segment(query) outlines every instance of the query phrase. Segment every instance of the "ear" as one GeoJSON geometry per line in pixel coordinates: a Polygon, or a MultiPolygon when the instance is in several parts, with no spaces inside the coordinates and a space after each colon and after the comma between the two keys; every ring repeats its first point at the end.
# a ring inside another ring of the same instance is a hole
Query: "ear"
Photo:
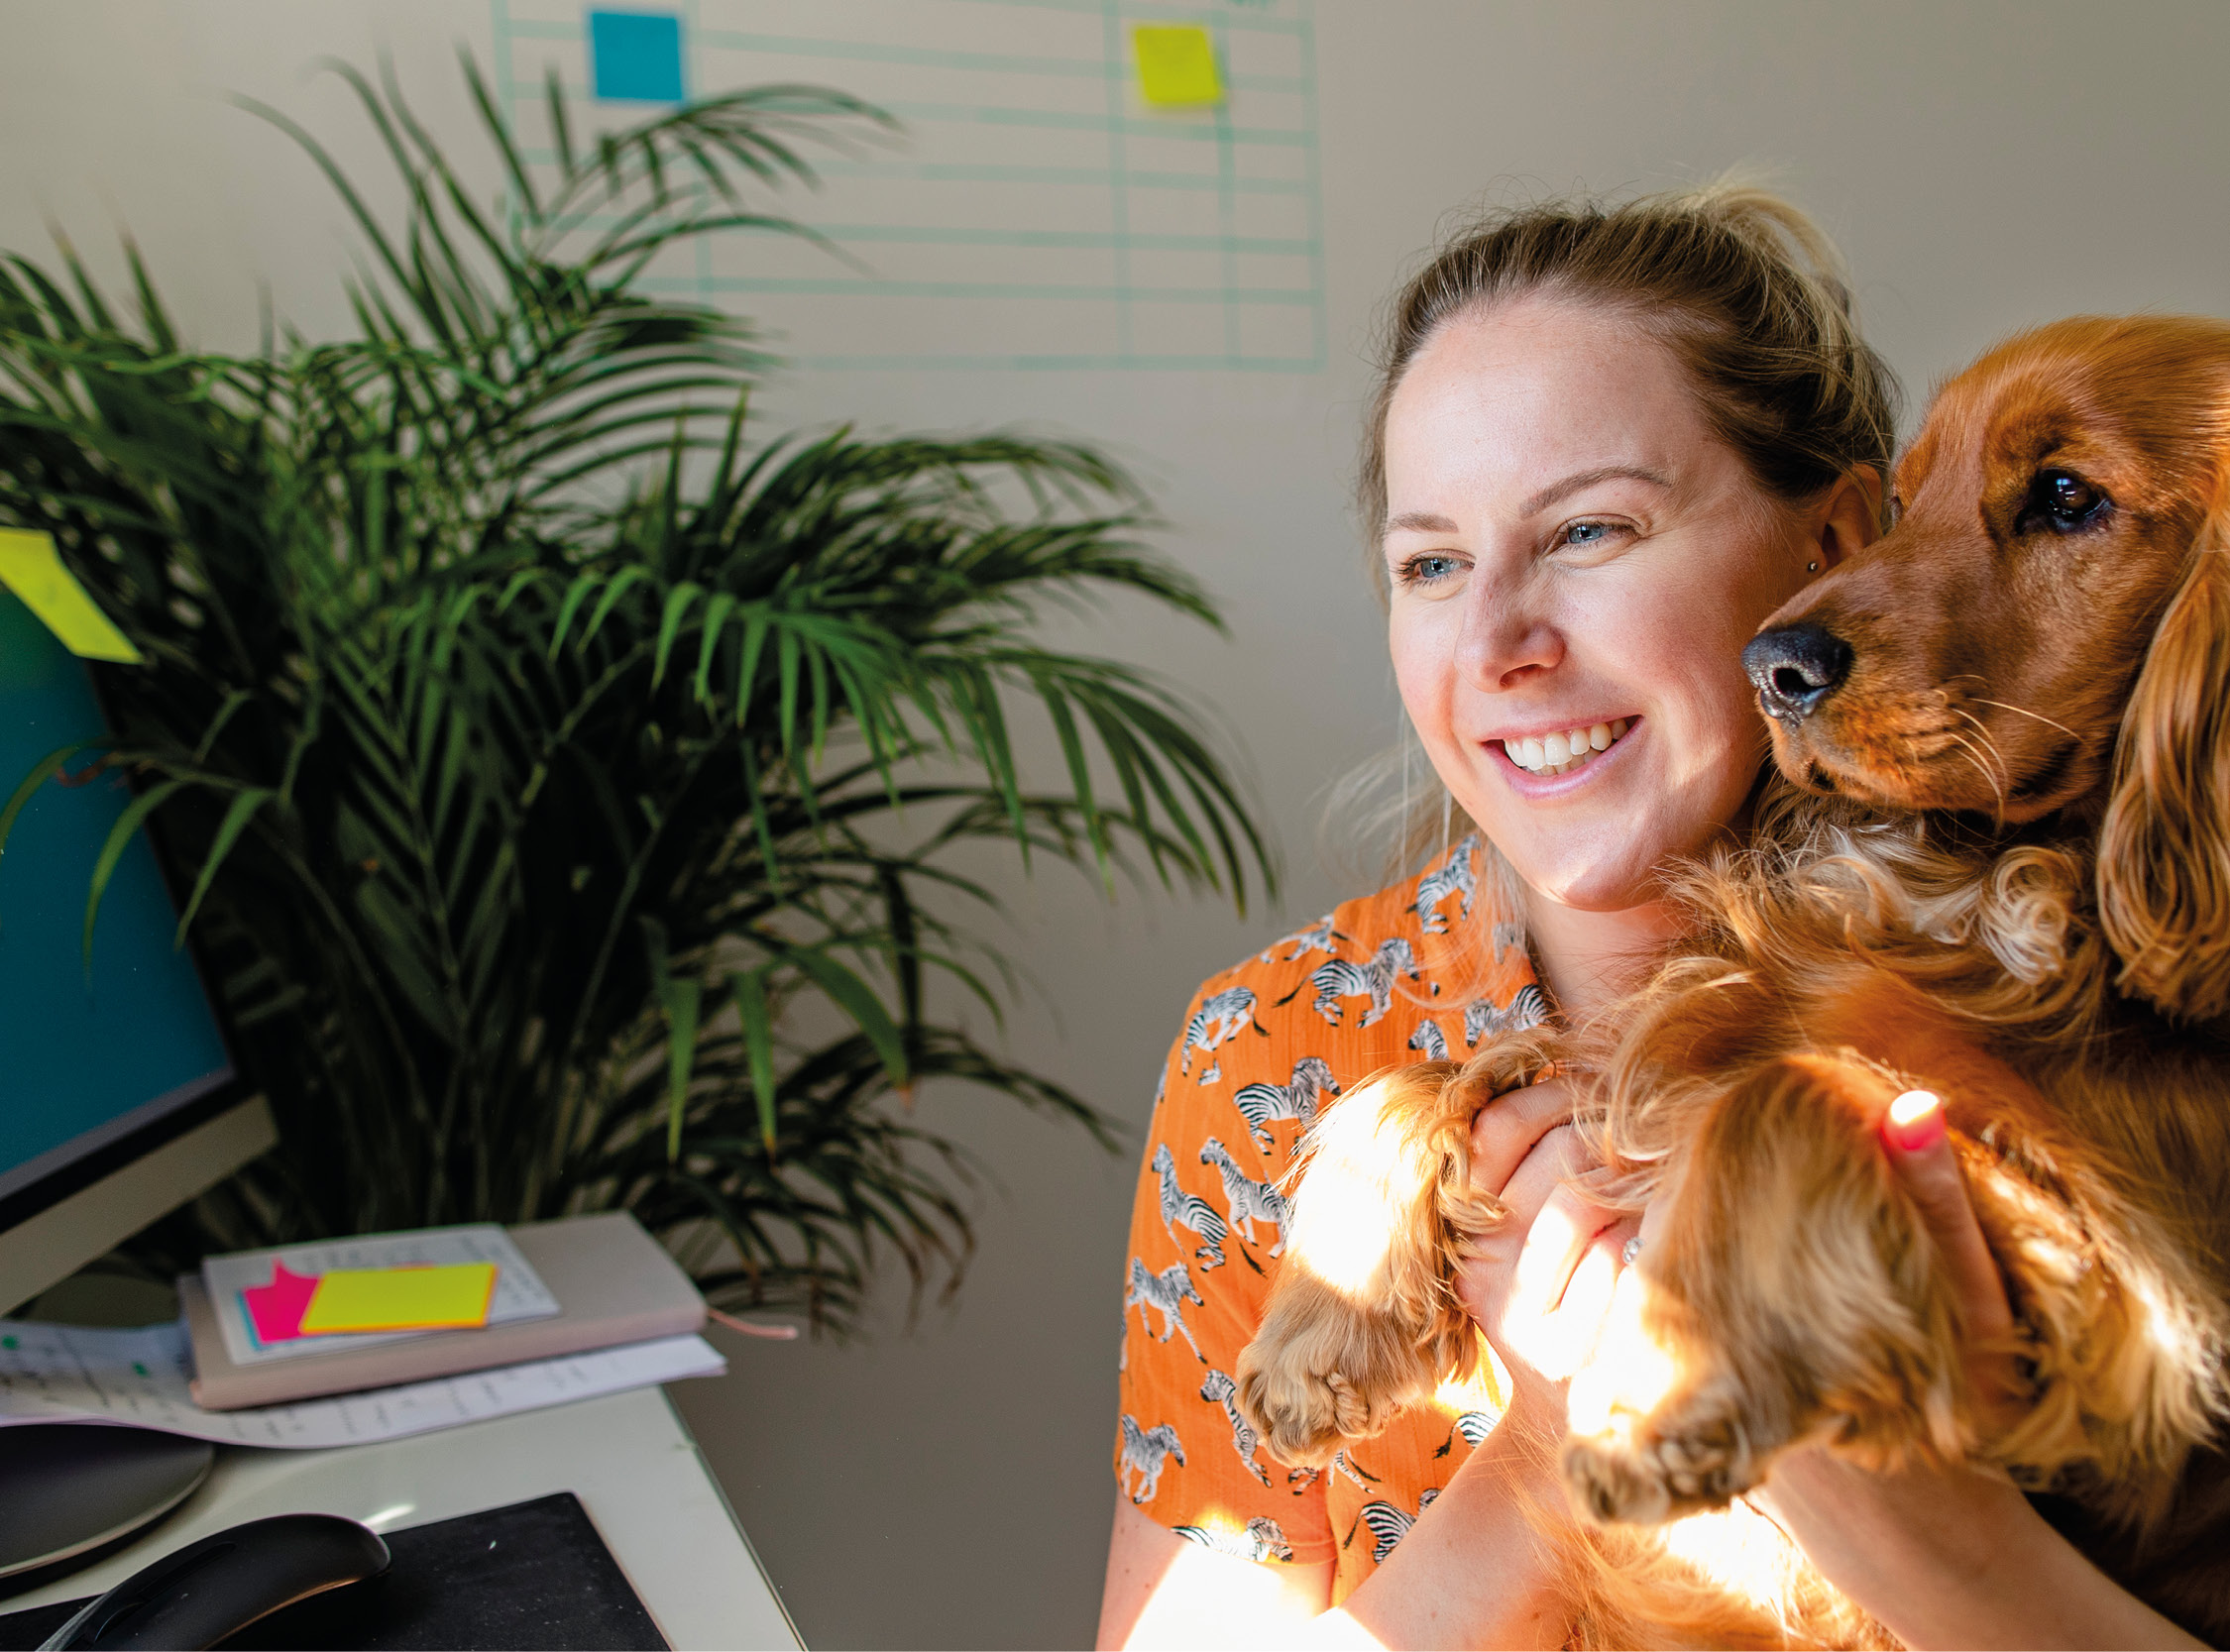
{"type": "Polygon", "coordinates": [[[1813,533],[1814,566],[1809,571],[1815,574],[1831,570],[1880,537],[1884,526],[1883,486],[1880,472],[1872,466],[1856,465],[1830,487],[1822,500],[1813,533]]]}
{"type": "Polygon", "coordinates": [[[2114,756],[2113,780],[2099,841],[2096,877],[2101,920],[2107,940],[2121,961],[2120,986],[2179,1020],[2210,1021],[2230,1009],[2230,501],[2224,501],[2203,521],[2182,586],[2159,624],[2124,715],[2114,756]]]}

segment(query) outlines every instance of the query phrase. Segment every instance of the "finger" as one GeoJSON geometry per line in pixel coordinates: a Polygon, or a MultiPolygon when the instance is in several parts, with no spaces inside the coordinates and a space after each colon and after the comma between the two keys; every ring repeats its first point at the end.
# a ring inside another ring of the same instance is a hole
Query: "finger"
{"type": "Polygon", "coordinates": [[[1570,1185],[1559,1185],[1551,1192],[1531,1224],[1513,1271],[1505,1317],[1512,1321],[1549,1314],[1562,1300],[1578,1267],[1596,1239],[1617,1221],[1615,1214],[1593,1204],[1570,1185]]]}
{"type": "Polygon", "coordinates": [[[1501,1197],[1510,1216],[1510,1225],[1521,1231],[1531,1222],[1561,1185],[1591,1167],[1593,1160],[1575,1128],[1567,1123],[1553,1126],[1540,1137],[1505,1182],[1501,1197]]]}
{"type": "Polygon", "coordinates": [[[1916,1206],[1949,1270],[1971,1335],[1986,1338],[2010,1334],[2013,1322],[2001,1272],[1977,1223],[1959,1164],[1950,1143],[1943,1102],[1932,1092],[1916,1090],[1900,1095],[1892,1104],[1881,1128],[1892,1164],[1916,1206]]]}
{"type": "Polygon", "coordinates": [[[1514,1171],[1545,1134],[1568,1119],[1572,1103],[1569,1088],[1563,1081],[1552,1079],[1501,1094],[1482,1108],[1473,1125],[1471,1183],[1501,1197],[1514,1171]]]}
{"type": "Polygon", "coordinates": [[[1594,1234],[1578,1261],[1554,1310],[1559,1318],[1572,1322],[1574,1332],[1587,1346],[1580,1351],[1585,1355],[1610,1310],[1618,1280],[1624,1269],[1622,1252],[1627,1240],[1638,1230],[1631,1218],[1613,1223],[1594,1234]]]}

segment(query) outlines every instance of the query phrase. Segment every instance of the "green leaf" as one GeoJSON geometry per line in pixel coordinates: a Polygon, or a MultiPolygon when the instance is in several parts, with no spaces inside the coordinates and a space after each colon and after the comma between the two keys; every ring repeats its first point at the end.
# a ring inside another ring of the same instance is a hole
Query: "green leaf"
{"type": "Polygon", "coordinates": [[[548,648],[548,657],[554,660],[564,645],[573,619],[580,606],[606,582],[597,573],[585,573],[576,579],[565,594],[548,648]]]}
{"type": "Polygon", "coordinates": [[[260,809],[278,795],[275,790],[265,788],[249,788],[236,796],[228,807],[209,848],[205,854],[187,903],[176,928],[173,949],[183,948],[192,923],[232,848],[260,809]]]}
{"type": "Polygon", "coordinates": [[[667,1097],[668,1119],[666,1154],[669,1164],[679,1160],[686,1104],[694,1066],[702,994],[702,984],[694,978],[663,976],[658,983],[658,993],[667,1028],[667,1097]]]}
{"type": "Polygon", "coordinates": [[[725,591],[716,593],[708,603],[702,625],[702,639],[698,664],[692,690],[694,699],[701,705],[708,703],[710,695],[710,674],[728,616],[735,606],[735,598],[725,591]]]}
{"type": "Polygon", "coordinates": [[[169,780],[155,786],[135,798],[120,814],[97,855],[91,875],[83,923],[81,946],[83,966],[89,979],[92,967],[93,938],[98,910],[118,864],[144,820],[163,804],[188,784],[181,780],[169,780]]]}
{"type": "Polygon", "coordinates": [[[0,855],[4,853],[18,818],[38,790],[64,767],[71,757],[104,745],[104,740],[75,741],[48,753],[27,773],[0,812],[0,855]]]}
{"type": "Polygon", "coordinates": [[[624,568],[609,582],[586,625],[577,647],[585,651],[612,611],[632,586],[650,582],[651,576],[647,570],[639,566],[629,566],[624,568]]]}
{"type": "Polygon", "coordinates": [[[730,973],[728,981],[746,1049],[750,1084],[755,1102],[761,1142],[770,1166],[776,1157],[777,1114],[777,1083],[775,1072],[771,1014],[766,992],[767,964],[748,971],[730,973]]]}
{"type": "Polygon", "coordinates": [[[752,700],[757,669],[770,621],[769,611],[763,604],[751,604],[744,610],[745,635],[739,663],[734,716],[737,726],[743,725],[752,700]]]}
{"type": "Polygon", "coordinates": [[[669,593],[665,602],[655,651],[652,681],[654,688],[662,683],[670,653],[680,629],[690,609],[704,595],[704,589],[693,582],[683,581],[669,593]]]}
{"type": "Polygon", "coordinates": [[[869,985],[845,965],[821,950],[801,949],[785,953],[787,959],[805,973],[859,1027],[881,1058],[889,1078],[905,1100],[911,1101],[912,1082],[905,1043],[899,1029],[869,985]]]}

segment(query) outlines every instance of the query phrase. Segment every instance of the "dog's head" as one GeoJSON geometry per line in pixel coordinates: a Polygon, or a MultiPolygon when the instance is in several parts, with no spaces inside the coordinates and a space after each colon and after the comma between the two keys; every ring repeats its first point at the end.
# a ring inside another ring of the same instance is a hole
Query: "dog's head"
{"type": "Polygon", "coordinates": [[[2230,1006],[2230,325],[2193,317],[2065,320],[2011,339],[1944,385],[1898,472],[1899,521],[1882,540],[1817,582],[1771,617],[1743,653],[1771,725],[1776,763],[1797,785],[1890,811],[1963,811],[2018,825],[2059,812],[2097,826],[2100,913],[2129,986],[2175,1015],[2214,1016],[2230,1006]]]}

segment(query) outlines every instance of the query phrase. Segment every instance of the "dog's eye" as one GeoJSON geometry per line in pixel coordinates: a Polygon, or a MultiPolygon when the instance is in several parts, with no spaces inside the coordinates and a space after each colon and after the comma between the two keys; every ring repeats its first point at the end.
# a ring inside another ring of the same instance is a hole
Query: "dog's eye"
{"type": "Polygon", "coordinates": [[[2073,472],[2050,468],[2038,474],[2014,527],[2020,534],[2043,530],[2063,534],[2078,531],[2096,523],[2112,504],[2104,493],[2073,472]]]}

